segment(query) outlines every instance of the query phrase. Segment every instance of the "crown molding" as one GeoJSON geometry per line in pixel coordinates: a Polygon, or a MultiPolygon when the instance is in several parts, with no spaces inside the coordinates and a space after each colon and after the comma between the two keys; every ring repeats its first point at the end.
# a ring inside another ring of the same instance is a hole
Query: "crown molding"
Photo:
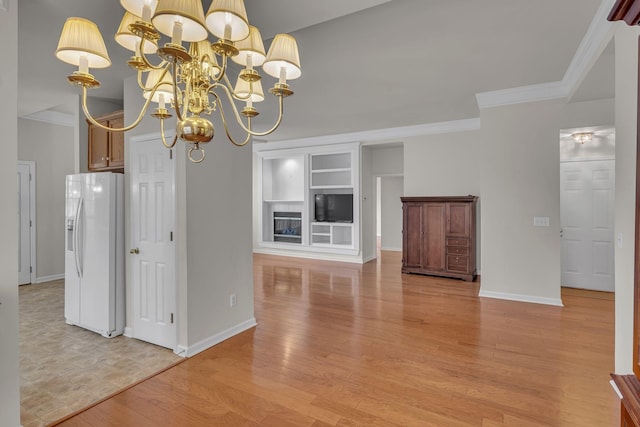
{"type": "Polygon", "coordinates": [[[615,30],[614,24],[607,20],[609,13],[613,7],[615,0],[603,0],[577,50],[569,66],[566,71],[562,81],[567,93],[567,98],[570,100],[613,37],[615,30]]]}
{"type": "Polygon", "coordinates": [[[393,142],[411,137],[458,132],[471,131],[480,129],[480,118],[473,118],[471,119],[466,119],[407,126],[363,131],[304,138],[277,141],[262,143],[254,141],[253,148],[253,152],[287,148],[349,143],[354,142],[358,142],[364,144],[372,144],[382,142],[393,142]]]}
{"type": "Polygon", "coordinates": [[[603,0],[600,5],[591,23],[561,81],[531,85],[501,90],[484,92],[476,94],[476,99],[480,109],[556,99],[567,99],[573,95],[613,36],[614,31],[613,24],[606,19],[615,0],[603,0]]]}
{"type": "Polygon", "coordinates": [[[476,94],[476,98],[479,108],[490,108],[532,102],[564,98],[568,95],[562,82],[547,83],[532,85],[500,90],[480,93],[476,94]]]}
{"type": "Polygon", "coordinates": [[[22,116],[20,118],[31,120],[39,121],[47,123],[69,127],[74,127],[78,124],[73,114],[64,113],[50,110],[43,110],[37,112],[22,116]]]}

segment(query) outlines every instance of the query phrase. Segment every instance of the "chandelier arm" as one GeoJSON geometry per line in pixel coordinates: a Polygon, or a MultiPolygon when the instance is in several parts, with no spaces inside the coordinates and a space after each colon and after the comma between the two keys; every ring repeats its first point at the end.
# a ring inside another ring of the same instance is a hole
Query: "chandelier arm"
{"type": "MultiPolygon", "coordinates": [[[[250,141],[251,133],[247,131],[246,139],[242,142],[236,142],[232,136],[228,127],[226,119],[224,113],[224,109],[220,98],[218,94],[214,92],[210,92],[217,100],[219,105],[222,122],[227,136],[231,143],[239,147],[246,145],[250,141]]],[[[249,130],[251,126],[251,119],[249,116],[248,120],[249,130]]],[[[245,126],[241,123],[243,127],[245,126]]]]}
{"type": "Polygon", "coordinates": [[[174,136],[173,141],[170,145],[166,142],[164,130],[164,120],[162,117],[160,120],[161,136],[162,142],[165,147],[169,149],[173,148],[174,147],[176,143],[178,138],[177,134],[174,136]]]}
{"type": "MultiPolygon", "coordinates": [[[[237,121],[244,131],[254,136],[264,136],[268,135],[277,129],[281,122],[283,118],[283,96],[278,96],[279,100],[279,113],[278,118],[272,128],[266,131],[262,132],[257,132],[253,131],[245,126],[235,105],[232,95],[230,91],[226,86],[222,84],[215,85],[213,86],[221,87],[226,93],[230,102],[237,121]]],[[[209,91],[213,94],[215,92],[209,91]]]]}
{"type": "Polygon", "coordinates": [[[212,79],[212,80],[216,83],[220,82],[223,78],[226,78],[226,71],[228,63],[228,59],[227,61],[228,56],[226,54],[222,54],[222,65],[220,66],[221,70],[219,75],[212,79]]]}
{"type": "Polygon", "coordinates": [[[151,101],[151,96],[145,101],[144,105],[137,118],[133,123],[128,126],[121,128],[114,128],[106,126],[100,123],[92,116],[88,110],[87,101],[87,87],[82,85],[82,105],[83,111],[88,121],[99,128],[107,131],[114,132],[124,132],[132,129],[136,127],[142,120],[151,101]]]}
{"type": "Polygon", "coordinates": [[[155,65],[151,64],[147,58],[143,48],[145,41],[144,37],[141,41],[139,51],[140,49],[140,57],[142,60],[145,66],[149,68],[149,69],[153,69],[157,70],[163,68],[167,63],[167,61],[163,60],[157,65],[155,65]]]}
{"type": "MultiPolygon", "coordinates": [[[[177,70],[176,60],[174,60],[171,65],[172,67],[172,72],[174,99],[174,109],[176,113],[178,121],[183,121],[183,116],[180,110],[180,102],[178,96],[177,70]]],[[[187,104],[184,101],[183,104],[187,104]]],[[[186,114],[186,109],[185,112],[186,114]]]]}

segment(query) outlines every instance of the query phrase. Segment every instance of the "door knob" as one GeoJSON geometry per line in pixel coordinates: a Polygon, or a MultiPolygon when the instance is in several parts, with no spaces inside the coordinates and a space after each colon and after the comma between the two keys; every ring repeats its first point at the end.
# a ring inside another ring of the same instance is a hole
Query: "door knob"
{"type": "Polygon", "coordinates": [[[139,248],[133,248],[135,249],[130,249],[130,254],[139,254],[139,248]]]}

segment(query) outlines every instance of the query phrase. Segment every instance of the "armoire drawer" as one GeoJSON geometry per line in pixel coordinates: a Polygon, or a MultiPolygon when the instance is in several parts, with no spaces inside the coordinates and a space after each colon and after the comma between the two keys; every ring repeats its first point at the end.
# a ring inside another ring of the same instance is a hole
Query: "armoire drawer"
{"type": "Polygon", "coordinates": [[[463,238],[447,238],[446,241],[446,245],[449,246],[458,246],[469,247],[469,239],[463,238]]]}
{"type": "Polygon", "coordinates": [[[470,247],[454,246],[447,246],[447,254],[452,255],[459,255],[468,256],[470,251],[470,247]]]}
{"type": "Polygon", "coordinates": [[[447,270],[452,271],[463,272],[467,272],[469,268],[469,256],[465,256],[447,255],[447,270]]]}

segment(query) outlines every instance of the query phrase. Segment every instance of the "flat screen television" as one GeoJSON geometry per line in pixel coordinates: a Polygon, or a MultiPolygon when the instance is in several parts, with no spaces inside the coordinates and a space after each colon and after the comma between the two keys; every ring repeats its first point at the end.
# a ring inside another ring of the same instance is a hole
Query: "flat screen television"
{"type": "Polygon", "coordinates": [[[353,222],[353,194],[315,194],[315,222],[353,222]]]}

